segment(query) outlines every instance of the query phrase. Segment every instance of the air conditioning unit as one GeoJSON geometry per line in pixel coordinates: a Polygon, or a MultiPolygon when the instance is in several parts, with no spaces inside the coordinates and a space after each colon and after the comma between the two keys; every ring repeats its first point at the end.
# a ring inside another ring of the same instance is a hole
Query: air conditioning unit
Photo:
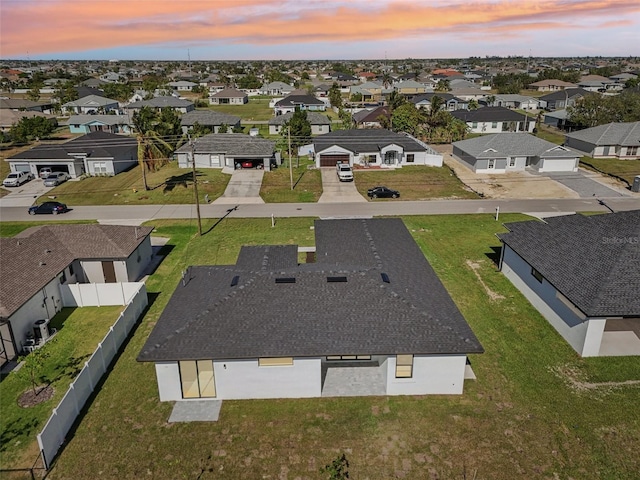
{"type": "Polygon", "coordinates": [[[50,335],[49,330],[49,319],[42,319],[36,321],[33,326],[34,336],[36,343],[43,343],[47,341],[50,335]]]}

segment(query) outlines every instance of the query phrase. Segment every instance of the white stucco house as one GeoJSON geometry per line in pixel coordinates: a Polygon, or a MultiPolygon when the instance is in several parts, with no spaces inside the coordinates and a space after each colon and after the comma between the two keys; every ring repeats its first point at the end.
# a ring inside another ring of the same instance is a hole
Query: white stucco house
{"type": "Polygon", "coordinates": [[[154,363],[160,400],[290,398],[354,395],[397,395],[462,394],[468,354],[482,353],[482,347],[400,218],[345,220],[316,220],[315,225],[315,262],[299,264],[297,245],[242,247],[235,265],[189,267],[138,356],[138,361],[154,363]],[[345,383],[344,371],[363,381],[345,383]]]}
{"type": "Polygon", "coordinates": [[[153,227],[142,227],[90,224],[68,224],[32,227],[13,237],[0,238],[1,255],[0,262],[0,365],[15,358],[23,353],[25,341],[34,330],[34,322],[52,318],[64,305],[62,286],[79,283],[101,285],[134,282],[140,278],[147,267],[153,254],[150,237],[153,227]]]}
{"type": "Polygon", "coordinates": [[[180,168],[187,168],[192,166],[192,156],[195,156],[195,167],[200,168],[236,168],[249,166],[266,170],[270,170],[273,165],[277,165],[281,163],[279,152],[276,152],[274,141],[238,133],[214,133],[197,138],[192,145],[186,144],[176,150],[174,154],[180,168]]]}
{"type": "Polygon", "coordinates": [[[465,165],[476,173],[504,173],[516,171],[523,171],[527,168],[540,172],[577,172],[581,154],[569,148],[552,143],[529,134],[523,133],[501,133],[486,135],[459,141],[453,143],[453,155],[459,159],[465,165]]]}
{"type": "MultiPolygon", "coordinates": [[[[312,135],[319,135],[331,132],[331,120],[326,115],[315,112],[306,112],[307,119],[310,123],[312,135]]],[[[269,134],[274,135],[279,134],[284,131],[286,123],[290,121],[294,114],[294,111],[276,116],[270,119],[268,123],[269,127],[269,134]]]]}
{"type": "Polygon", "coordinates": [[[357,165],[365,167],[377,166],[385,168],[398,168],[415,165],[442,166],[443,156],[423,142],[406,133],[398,133],[383,129],[351,129],[349,130],[338,130],[325,135],[321,135],[313,139],[313,150],[317,167],[325,167],[334,166],[338,163],[348,163],[353,166],[357,165]]]}
{"type": "Polygon", "coordinates": [[[496,106],[494,107],[484,107],[473,110],[458,110],[451,112],[452,116],[466,123],[471,133],[478,133],[483,134],[509,132],[527,132],[532,133],[536,124],[536,119],[510,109],[504,107],[496,106]]]}
{"type": "Polygon", "coordinates": [[[605,356],[640,355],[640,210],[608,214],[587,216],[578,214],[549,218],[544,221],[529,221],[505,224],[509,232],[498,235],[503,244],[499,268],[579,355],[584,357],[605,356]]]}

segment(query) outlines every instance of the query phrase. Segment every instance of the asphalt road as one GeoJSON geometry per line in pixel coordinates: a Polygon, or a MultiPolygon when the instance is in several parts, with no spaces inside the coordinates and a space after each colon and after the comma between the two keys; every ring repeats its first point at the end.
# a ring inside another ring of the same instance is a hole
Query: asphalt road
{"type": "MultiPolygon", "coordinates": [[[[337,218],[383,216],[448,214],[483,213],[495,214],[498,206],[500,213],[526,213],[544,216],[581,211],[610,211],[595,198],[583,199],[528,199],[524,200],[504,199],[410,201],[391,201],[379,200],[371,202],[334,204],[328,203],[272,204],[247,204],[233,205],[205,204],[201,205],[201,214],[203,218],[220,218],[224,216],[244,218],[287,217],[307,217],[337,218]]],[[[161,219],[196,218],[195,205],[163,205],[119,206],[79,206],[62,215],[41,215],[36,218],[41,221],[54,220],[98,220],[105,223],[138,224],[146,220],[161,219]]],[[[28,215],[26,207],[1,207],[0,212],[0,221],[20,221],[33,220],[37,217],[28,215]]],[[[636,197],[607,198],[604,202],[615,211],[640,209],[640,198],[636,197]]]]}

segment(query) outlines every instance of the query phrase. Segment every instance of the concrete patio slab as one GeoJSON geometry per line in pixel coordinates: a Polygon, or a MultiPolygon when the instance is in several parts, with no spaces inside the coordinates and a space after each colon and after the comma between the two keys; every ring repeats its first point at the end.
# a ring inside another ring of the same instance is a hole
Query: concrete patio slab
{"type": "Polygon", "coordinates": [[[371,396],[382,396],[386,395],[386,387],[383,367],[379,366],[332,366],[323,368],[323,377],[324,379],[321,396],[326,397],[371,396]]]}
{"type": "Polygon", "coordinates": [[[211,399],[203,400],[197,400],[192,400],[176,401],[169,419],[168,423],[189,422],[211,422],[218,421],[222,404],[222,400],[211,399]]]}

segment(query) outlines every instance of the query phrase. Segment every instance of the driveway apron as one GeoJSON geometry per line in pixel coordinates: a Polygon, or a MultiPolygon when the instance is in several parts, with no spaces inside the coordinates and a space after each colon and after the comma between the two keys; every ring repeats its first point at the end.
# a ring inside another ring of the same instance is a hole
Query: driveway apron
{"type": "Polygon", "coordinates": [[[576,172],[565,172],[549,173],[543,174],[548,177],[577,192],[581,198],[596,197],[601,197],[606,198],[627,196],[627,194],[620,192],[590,178],[582,171],[576,172]]]}
{"type": "Polygon", "coordinates": [[[260,196],[260,190],[264,174],[264,170],[252,169],[239,169],[233,171],[232,175],[223,195],[214,201],[215,204],[231,204],[264,203],[263,199],[260,196]]]}
{"type": "Polygon", "coordinates": [[[366,202],[368,201],[356,190],[355,181],[347,182],[342,182],[338,179],[335,167],[322,167],[321,171],[323,192],[317,203],[343,203],[366,202]]]}
{"type": "Polygon", "coordinates": [[[42,180],[38,179],[35,179],[25,183],[18,187],[11,187],[6,189],[11,192],[0,199],[0,206],[5,207],[28,207],[34,204],[39,196],[44,195],[54,187],[45,187],[42,180]]]}

